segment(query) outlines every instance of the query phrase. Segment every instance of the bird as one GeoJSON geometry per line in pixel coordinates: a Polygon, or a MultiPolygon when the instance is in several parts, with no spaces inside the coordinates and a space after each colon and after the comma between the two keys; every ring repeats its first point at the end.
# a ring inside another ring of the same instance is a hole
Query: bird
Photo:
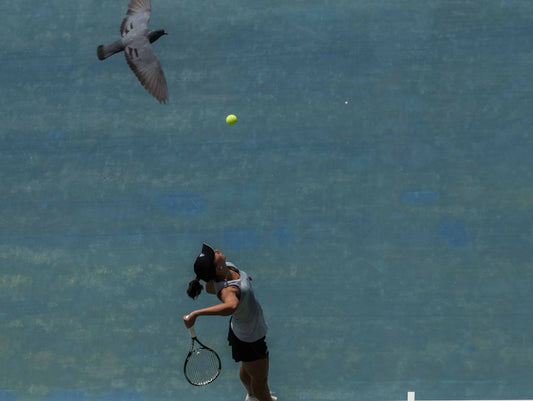
{"type": "Polygon", "coordinates": [[[147,28],[151,13],[151,4],[150,0],[130,0],[128,7],[127,15],[123,20],[120,28],[121,38],[107,45],[99,45],[97,48],[97,56],[99,60],[104,60],[117,53],[124,51],[126,60],[130,68],[147,91],[161,103],[165,103],[169,100],[166,79],[160,62],[151,45],[162,36],[167,34],[164,29],[159,29],[151,31],[147,28]]]}

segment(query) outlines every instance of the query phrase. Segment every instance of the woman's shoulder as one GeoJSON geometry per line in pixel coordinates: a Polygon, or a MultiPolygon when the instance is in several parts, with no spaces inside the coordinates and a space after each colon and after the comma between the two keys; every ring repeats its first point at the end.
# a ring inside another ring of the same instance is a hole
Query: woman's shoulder
{"type": "Polygon", "coordinates": [[[240,284],[239,286],[237,282],[233,281],[234,282],[220,282],[221,285],[216,285],[216,294],[219,299],[221,299],[221,294],[226,291],[233,292],[236,294],[239,299],[240,299],[241,289],[240,284]]]}

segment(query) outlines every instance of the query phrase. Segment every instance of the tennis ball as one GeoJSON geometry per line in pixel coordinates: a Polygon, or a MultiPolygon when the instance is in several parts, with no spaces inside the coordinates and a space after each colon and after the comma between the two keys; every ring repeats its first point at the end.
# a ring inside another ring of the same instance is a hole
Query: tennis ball
{"type": "Polygon", "coordinates": [[[236,124],[237,120],[237,117],[235,115],[231,114],[226,117],[226,122],[228,125],[232,125],[236,124]]]}

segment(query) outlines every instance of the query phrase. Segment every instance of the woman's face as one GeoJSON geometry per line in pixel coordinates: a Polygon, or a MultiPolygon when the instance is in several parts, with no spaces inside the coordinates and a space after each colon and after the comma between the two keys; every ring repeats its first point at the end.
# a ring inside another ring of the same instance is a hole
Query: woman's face
{"type": "Polygon", "coordinates": [[[216,267],[223,266],[227,265],[226,264],[226,256],[220,252],[218,250],[215,250],[214,263],[216,267]]]}

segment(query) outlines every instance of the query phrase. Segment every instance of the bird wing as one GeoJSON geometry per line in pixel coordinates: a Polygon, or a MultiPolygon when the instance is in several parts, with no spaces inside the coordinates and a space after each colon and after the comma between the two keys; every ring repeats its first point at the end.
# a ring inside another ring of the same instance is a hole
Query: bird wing
{"type": "Polygon", "coordinates": [[[121,35],[124,39],[131,34],[135,34],[139,32],[144,32],[147,28],[151,13],[151,5],[150,0],[131,0],[128,6],[127,16],[123,19],[120,30],[121,35]]]}
{"type": "Polygon", "coordinates": [[[147,35],[147,26],[150,18],[151,10],[150,0],[131,0],[128,7],[127,15],[124,19],[121,25],[121,33],[125,46],[125,54],[126,60],[131,69],[148,92],[154,96],[161,103],[168,101],[168,92],[166,80],[159,60],[152,48],[147,35]]]}
{"type": "Polygon", "coordinates": [[[154,52],[147,36],[139,35],[134,38],[125,48],[125,54],[126,60],[131,69],[148,92],[154,96],[160,103],[166,103],[168,100],[168,92],[166,80],[159,60],[154,52]]]}

